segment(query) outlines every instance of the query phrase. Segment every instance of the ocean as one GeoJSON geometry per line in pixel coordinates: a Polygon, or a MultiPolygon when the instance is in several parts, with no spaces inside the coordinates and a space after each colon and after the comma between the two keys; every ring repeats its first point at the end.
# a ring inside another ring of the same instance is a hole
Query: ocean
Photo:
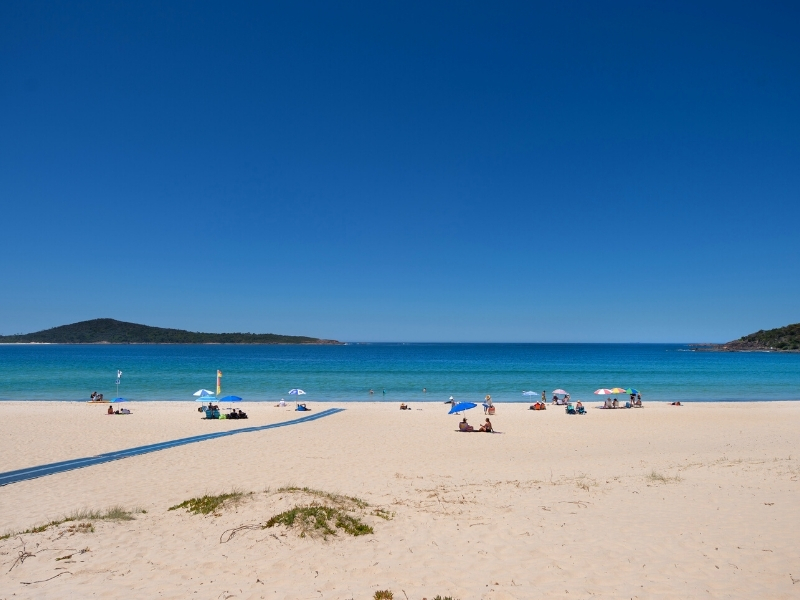
{"type": "Polygon", "coordinates": [[[287,393],[292,388],[304,389],[306,401],[443,401],[452,396],[461,401],[480,401],[487,393],[500,402],[529,402],[521,391],[566,389],[574,399],[597,400],[593,390],[603,387],[633,387],[641,391],[644,400],[693,401],[800,400],[800,354],[694,352],[686,345],[638,344],[350,344],[338,346],[158,345],[0,345],[0,400],[87,400],[92,391],[102,392],[106,398],[116,397],[116,371],[123,371],[119,395],[130,400],[189,400],[198,388],[215,389],[217,369],[223,371],[222,394],[234,394],[251,401],[291,400],[287,393]]]}

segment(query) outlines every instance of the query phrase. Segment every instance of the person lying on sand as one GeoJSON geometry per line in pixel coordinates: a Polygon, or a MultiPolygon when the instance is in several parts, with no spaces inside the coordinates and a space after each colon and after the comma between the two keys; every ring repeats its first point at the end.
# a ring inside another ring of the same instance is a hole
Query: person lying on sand
{"type": "Polygon", "coordinates": [[[470,425],[468,423],[466,418],[465,416],[459,424],[459,430],[463,432],[473,432],[474,428],[470,425]]]}
{"type": "Polygon", "coordinates": [[[274,406],[277,407],[285,407],[286,405],[286,403],[284,399],[282,399],[274,406]]]}
{"type": "Polygon", "coordinates": [[[671,405],[674,406],[682,406],[681,402],[679,401],[675,402],[672,402],[671,405]]]}
{"type": "Polygon", "coordinates": [[[485,424],[480,426],[479,431],[482,432],[487,432],[492,433],[493,431],[492,425],[490,420],[491,419],[487,418],[485,420],[485,424]]]}

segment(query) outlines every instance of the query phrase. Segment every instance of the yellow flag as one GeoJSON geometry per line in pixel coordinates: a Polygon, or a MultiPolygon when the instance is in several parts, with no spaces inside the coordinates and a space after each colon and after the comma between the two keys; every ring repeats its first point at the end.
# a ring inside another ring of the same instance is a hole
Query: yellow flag
{"type": "Polygon", "coordinates": [[[216,395],[219,396],[221,392],[221,383],[222,373],[219,369],[217,372],[217,382],[216,395]]]}

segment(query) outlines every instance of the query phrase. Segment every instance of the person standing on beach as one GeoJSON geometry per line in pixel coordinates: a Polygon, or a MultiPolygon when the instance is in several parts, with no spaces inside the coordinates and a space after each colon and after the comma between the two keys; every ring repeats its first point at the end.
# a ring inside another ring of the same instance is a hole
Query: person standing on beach
{"type": "Polygon", "coordinates": [[[544,404],[546,404],[546,390],[544,390],[542,391],[541,402],[544,404]]]}

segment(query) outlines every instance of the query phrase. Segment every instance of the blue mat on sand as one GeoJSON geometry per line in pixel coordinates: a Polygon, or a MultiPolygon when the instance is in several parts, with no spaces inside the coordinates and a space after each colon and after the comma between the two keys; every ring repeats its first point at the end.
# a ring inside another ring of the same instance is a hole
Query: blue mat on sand
{"type": "Polygon", "coordinates": [[[283,422],[211,433],[111,452],[90,457],[75,459],[0,473],[0,486],[11,484],[27,480],[103,463],[198,442],[244,433],[255,432],[317,420],[344,411],[339,408],[332,408],[320,412],[283,422]]]}

